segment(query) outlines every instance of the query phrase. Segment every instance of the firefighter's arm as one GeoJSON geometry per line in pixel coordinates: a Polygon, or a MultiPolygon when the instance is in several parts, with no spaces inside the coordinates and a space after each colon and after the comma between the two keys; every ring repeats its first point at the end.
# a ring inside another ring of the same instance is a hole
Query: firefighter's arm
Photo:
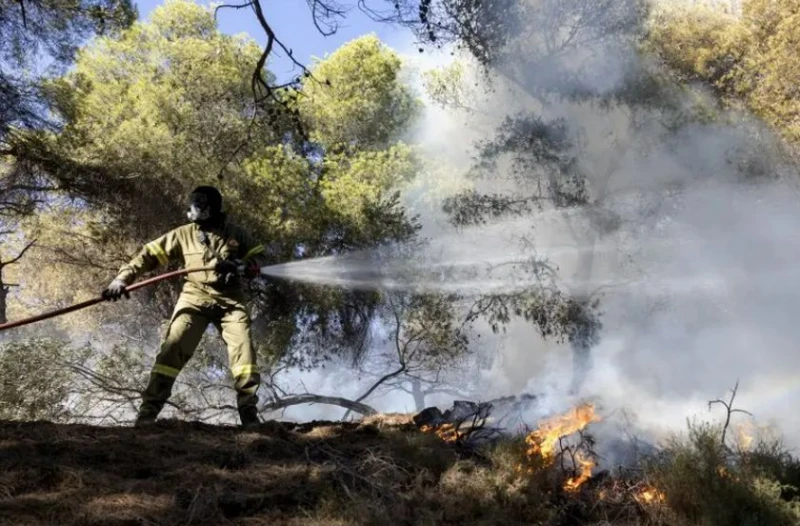
{"type": "Polygon", "coordinates": [[[120,269],[116,279],[127,285],[131,284],[140,275],[155,269],[159,267],[168,265],[170,261],[174,261],[180,255],[180,245],[178,242],[176,231],[172,231],[155,240],[147,243],[131,261],[120,269]]]}

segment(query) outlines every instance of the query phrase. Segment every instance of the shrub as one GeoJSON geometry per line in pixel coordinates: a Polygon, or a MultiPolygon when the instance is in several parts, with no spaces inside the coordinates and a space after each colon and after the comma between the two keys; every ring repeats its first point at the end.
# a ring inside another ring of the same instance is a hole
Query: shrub
{"type": "Polygon", "coordinates": [[[689,422],[688,437],[675,437],[669,441],[661,452],[646,462],[646,474],[664,494],[668,506],[678,518],[691,524],[720,526],[733,525],[796,525],[800,519],[800,500],[789,496],[793,489],[787,480],[796,476],[796,464],[786,452],[776,447],[764,447],[753,453],[731,451],[721,440],[722,426],[701,422],[689,422]]]}
{"type": "Polygon", "coordinates": [[[0,419],[11,420],[61,420],[69,415],[70,385],[74,378],[74,374],[62,364],[81,352],[72,348],[66,342],[47,338],[34,338],[20,341],[8,341],[0,344],[0,419]]]}

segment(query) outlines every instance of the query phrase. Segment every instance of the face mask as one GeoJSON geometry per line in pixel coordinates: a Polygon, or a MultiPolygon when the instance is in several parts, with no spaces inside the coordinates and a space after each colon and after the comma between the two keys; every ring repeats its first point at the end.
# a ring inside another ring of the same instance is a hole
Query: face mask
{"type": "Polygon", "coordinates": [[[189,209],[187,213],[187,218],[192,222],[197,223],[207,221],[211,216],[206,197],[201,194],[192,194],[190,202],[189,209]]]}

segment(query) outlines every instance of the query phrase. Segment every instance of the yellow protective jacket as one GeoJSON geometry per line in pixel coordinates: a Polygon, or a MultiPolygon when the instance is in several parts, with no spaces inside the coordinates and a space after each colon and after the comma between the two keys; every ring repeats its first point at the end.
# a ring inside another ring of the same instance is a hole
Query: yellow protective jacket
{"type": "MultiPolygon", "coordinates": [[[[181,226],[146,244],[135,258],[120,269],[117,279],[129,285],[141,274],[173,262],[180,262],[184,269],[214,265],[218,260],[241,260],[245,262],[255,261],[261,267],[265,262],[264,255],[265,251],[264,246],[251,238],[243,229],[224,221],[221,226],[202,231],[197,224],[192,223],[181,226]]],[[[218,274],[212,271],[188,273],[184,280],[183,293],[204,300],[211,300],[225,298],[241,302],[243,293],[240,280],[236,279],[225,285],[218,274]]]]}

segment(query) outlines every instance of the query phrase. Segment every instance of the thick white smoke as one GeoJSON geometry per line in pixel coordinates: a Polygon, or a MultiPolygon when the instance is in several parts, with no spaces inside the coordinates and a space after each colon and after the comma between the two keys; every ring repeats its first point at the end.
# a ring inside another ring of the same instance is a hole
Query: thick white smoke
{"type": "MultiPolygon", "coordinates": [[[[485,232],[500,230],[509,237],[533,239],[538,254],[557,264],[563,285],[602,289],[601,304],[604,326],[599,344],[592,349],[592,368],[581,394],[567,395],[573,367],[569,346],[541,340],[532,326],[514,321],[503,339],[485,338],[486,352],[498,352],[491,368],[481,372],[482,399],[525,392],[546,394],[546,403],[530,417],[567,408],[583,397],[595,398],[612,427],[633,415],[636,432],[651,438],[663,437],[663,432],[685,429],[686,419],[695,415],[719,421],[724,415],[720,406],[708,410],[708,401],[727,397],[738,379],[736,406],[752,412],[758,425],[777,425],[791,445],[800,444],[800,420],[793,406],[800,398],[800,355],[795,348],[800,335],[795,309],[800,293],[800,202],[797,172],[782,154],[777,140],[766,128],[745,115],[721,112],[713,123],[682,125],[674,133],[662,134],[665,122],[673,116],[659,110],[647,111],[631,120],[631,108],[622,105],[611,111],[584,104],[556,103],[545,106],[527,99],[500,77],[493,92],[483,94],[471,84],[473,111],[430,107],[416,138],[441,163],[459,170],[471,164],[477,141],[493,138],[497,122],[526,108],[550,118],[564,118],[583,141],[575,150],[601,207],[619,220],[616,228],[602,237],[575,235],[574,228],[592,228],[592,219],[580,211],[533,214],[522,220],[491,226],[485,232]],[[583,253],[594,254],[590,275],[575,276],[583,253]]],[[[626,68],[631,56],[629,49],[610,49],[599,67],[585,69],[581,80],[597,90],[616,89],[626,68]]],[[[463,238],[476,262],[497,257],[496,237],[491,244],[481,245],[474,234],[463,238]]],[[[516,190],[512,177],[500,172],[489,182],[462,181],[453,188],[475,183],[496,192],[516,190]]],[[[426,234],[459,243],[437,213],[431,212],[426,234]]],[[[687,95],[684,108],[707,97],[698,89],[687,95]]],[[[504,250],[519,250],[519,245],[509,240],[504,250]]],[[[448,62],[445,54],[427,60],[431,62],[448,62]]],[[[429,186],[441,191],[434,176],[429,186]]],[[[467,59],[467,72],[478,78],[467,59]]]]}
{"type": "MultiPolygon", "coordinates": [[[[713,107],[712,98],[695,88],[677,108],[640,110],[625,105],[607,106],[536,99],[525,88],[552,85],[558,77],[543,69],[515,76],[524,84],[508,82],[508,70],[490,72],[493,90],[488,92],[476,65],[467,58],[443,52],[417,54],[415,45],[406,55],[411,79],[422,88],[421,71],[448,66],[460,59],[465,77],[455,93],[468,107],[440,107],[428,98],[424,116],[410,139],[429,159],[430,171],[405,193],[410,209],[423,215],[423,235],[474,265],[532,255],[543,257],[558,267],[559,284],[567,290],[600,293],[603,325],[600,342],[591,349],[592,367],[580,393],[568,394],[573,368],[570,346],[541,338],[531,325],[513,320],[501,336],[480,325],[481,337],[472,343],[491,359],[475,374],[473,400],[535,392],[541,403],[526,416],[532,426],[539,417],[564,410],[586,397],[596,401],[606,421],[598,428],[608,438],[621,436],[620,426],[651,441],[685,429],[686,419],[695,416],[719,421],[725,415],[718,405],[709,410],[708,401],[730,396],[729,390],[739,381],[736,406],[752,412],[758,425],[776,425],[791,445],[800,444],[800,419],[793,407],[800,397],[800,355],[795,348],[800,335],[795,309],[800,293],[800,201],[798,175],[770,131],[746,115],[720,112],[714,121],[679,125],[664,133],[677,114],[699,102],[713,107]],[[503,118],[530,110],[547,119],[564,118],[576,141],[574,150],[599,214],[580,209],[538,212],[464,231],[450,227],[440,205],[443,198],[470,186],[498,194],[530,191],[502,165],[493,177],[476,181],[464,176],[474,162],[479,142],[492,139],[503,118]]],[[[552,67],[581,65],[580,87],[606,93],[618,89],[631,69],[642,65],[631,47],[608,43],[583,54],[602,58],[586,65],[580,49],[552,67]]],[[[383,411],[403,411],[412,408],[410,396],[396,391],[371,402],[383,411]]],[[[359,392],[368,380],[344,382],[340,373],[335,375],[341,396],[359,392]]],[[[428,399],[443,406],[452,401],[451,395],[428,399]]],[[[342,410],[324,411],[331,418],[342,410]]],[[[508,286],[529,286],[511,281],[508,286]]]]}

